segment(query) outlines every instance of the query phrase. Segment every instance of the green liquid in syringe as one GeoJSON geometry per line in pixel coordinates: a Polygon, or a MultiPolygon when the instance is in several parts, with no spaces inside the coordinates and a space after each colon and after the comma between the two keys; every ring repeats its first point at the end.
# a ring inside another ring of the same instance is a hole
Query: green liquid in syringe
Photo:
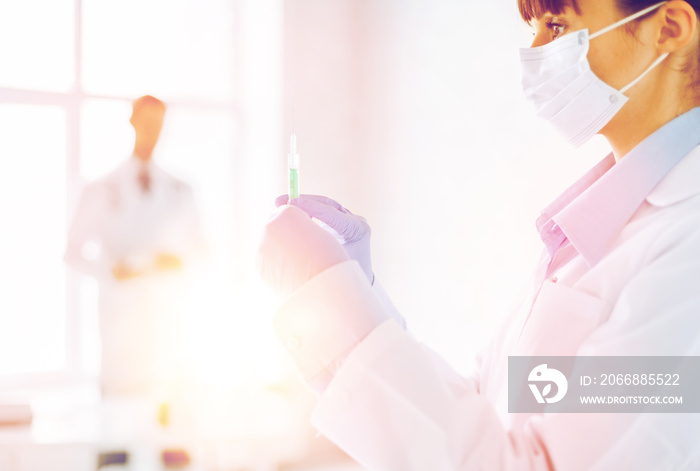
{"type": "Polygon", "coordinates": [[[298,169],[290,168],[289,171],[289,199],[299,198],[299,180],[298,169]]]}

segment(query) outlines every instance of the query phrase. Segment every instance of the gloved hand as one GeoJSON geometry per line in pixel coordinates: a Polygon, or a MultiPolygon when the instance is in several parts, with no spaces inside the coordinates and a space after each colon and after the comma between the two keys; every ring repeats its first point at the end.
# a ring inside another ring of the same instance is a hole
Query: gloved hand
{"type": "Polygon", "coordinates": [[[287,296],[316,275],[334,265],[350,259],[336,239],[329,233],[316,225],[304,211],[291,205],[287,205],[278,209],[266,225],[261,243],[258,250],[258,269],[264,281],[283,296],[287,296]]]}
{"type": "Polygon", "coordinates": [[[353,214],[335,201],[324,196],[308,195],[303,195],[288,202],[288,195],[281,195],[276,200],[277,207],[287,204],[301,208],[310,216],[322,222],[330,228],[351,259],[357,260],[371,284],[375,281],[371,265],[370,244],[370,237],[371,233],[370,226],[364,218],[353,214]]]}

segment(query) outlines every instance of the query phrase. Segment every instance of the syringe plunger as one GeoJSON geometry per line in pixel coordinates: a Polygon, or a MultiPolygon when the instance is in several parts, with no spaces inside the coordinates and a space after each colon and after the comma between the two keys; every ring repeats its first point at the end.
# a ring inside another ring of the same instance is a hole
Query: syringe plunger
{"type": "Polygon", "coordinates": [[[297,138],[295,133],[292,133],[290,137],[290,151],[288,155],[288,165],[290,169],[292,168],[299,169],[299,156],[297,153],[297,138]]]}

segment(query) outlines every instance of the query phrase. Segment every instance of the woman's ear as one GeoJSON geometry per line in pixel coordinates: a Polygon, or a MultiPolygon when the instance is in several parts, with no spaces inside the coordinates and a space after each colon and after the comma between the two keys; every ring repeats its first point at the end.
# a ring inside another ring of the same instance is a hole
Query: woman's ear
{"type": "Polygon", "coordinates": [[[692,41],[696,39],[696,31],[698,22],[696,13],[694,9],[690,4],[683,0],[671,0],[662,6],[658,16],[660,24],[660,28],[657,42],[657,46],[661,52],[665,52],[672,53],[684,49],[692,41]]]}

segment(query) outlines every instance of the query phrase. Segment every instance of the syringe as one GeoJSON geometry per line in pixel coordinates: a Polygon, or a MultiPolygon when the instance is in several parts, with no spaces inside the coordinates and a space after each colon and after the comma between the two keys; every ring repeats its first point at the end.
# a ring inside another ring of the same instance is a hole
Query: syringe
{"type": "Polygon", "coordinates": [[[297,153],[297,139],[295,133],[291,133],[290,140],[290,150],[288,156],[289,182],[289,199],[299,198],[299,156],[297,153]]]}

